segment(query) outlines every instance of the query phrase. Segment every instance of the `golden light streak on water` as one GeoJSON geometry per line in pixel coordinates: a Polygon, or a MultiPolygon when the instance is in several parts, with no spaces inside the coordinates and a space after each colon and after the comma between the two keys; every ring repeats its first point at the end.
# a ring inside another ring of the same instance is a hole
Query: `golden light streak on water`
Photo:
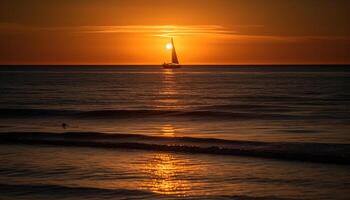
{"type": "Polygon", "coordinates": [[[170,137],[174,137],[175,135],[175,130],[173,126],[171,125],[164,125],[161,130],[163,135],[163,136],[170,137]]]}
{"type": "Polygon", "coordinates": [[[191,190],[191,186],[189,181],[179,177],[180,174],[184,174],[186,170],[187,166],[179,160],[174,157],[174,155],[165,153],[160,153],[155,155],[146,166],[145,169],[146,173],[150,175],[152,181],[148,182],[145,182],[144,188],[146,188],[151,191],[159,194],[176,195],[185,196],[191,190]]]}
{"type": "Polygon", "coordinates": [[[176,73],[171,69],[164,69],[163,72],[163,76],[161,84],[161,88],[158,94],[162,97],[157,100],[156,105],[157,108],[168,109],[178,109],[182,108],[181,103],[178,98],[177,98],[179,94],[178,91],[178,84],[176,80],[176,73]]]}

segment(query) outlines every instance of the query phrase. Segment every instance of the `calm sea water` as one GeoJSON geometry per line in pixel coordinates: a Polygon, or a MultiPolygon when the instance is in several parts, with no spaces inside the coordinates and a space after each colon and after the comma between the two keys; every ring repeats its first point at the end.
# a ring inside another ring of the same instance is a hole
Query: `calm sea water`
{"type": "Polygon", "coordinates": [[[350,195],[350,172],[348,168],[350,152],[350,68],[346,66],[236,66],[186,67],[174,70],[165,70],[158,67],[108,67],[104,66],[40,67],[11,67],[0,67],[0,198],[11,199],[178,199],[184,198],[199,199],[347,199],[350,195]]]}

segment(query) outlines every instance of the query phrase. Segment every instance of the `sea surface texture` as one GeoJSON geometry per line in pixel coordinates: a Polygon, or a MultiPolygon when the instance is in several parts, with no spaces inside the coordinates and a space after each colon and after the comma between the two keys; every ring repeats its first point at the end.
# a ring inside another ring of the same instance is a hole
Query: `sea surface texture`
{"type": "Polygon", "coordinates": [[[279,66],[188,66],[172,71],[153,66],[0,66],[0,199],[190,199],[235,199],[239,200],[292,199],[350,199],[350,66],[279,66]]]}

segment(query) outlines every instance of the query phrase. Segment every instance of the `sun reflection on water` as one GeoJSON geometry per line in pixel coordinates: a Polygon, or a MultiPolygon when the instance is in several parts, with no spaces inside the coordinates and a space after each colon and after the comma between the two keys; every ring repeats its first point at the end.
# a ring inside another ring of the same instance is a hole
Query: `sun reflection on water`
{"type": "Polygon", "coordinates": [[[151,176],[151,182],[145,182],[144,188],[146,188],[151,191],[159,194],[176,195],[184,196],[192,189],[189,181],[183,178],[179,178],[180,175],[185,173],[186,169],[185,163],[180,163],[180,161],[175,158],[172,154],[162,153],[157,153],[150,161],[147,165],[145,169],[146,173],[151,176]]]}
{"type": "Polygon", "coordinates": [[[175,129],[172,125],[168,124],[169,125],[165,125],[161,127],[162,135],[168,137],[174,137],[175,135],[175,129]]]}
{"type": "Polygon", "coordinates": [[[159,99],[157,99],[156,105],[158,108],[169,109],[177,109],[181,107],[180,105],[179,98],[178,87],[176,79],[176,74],[173,69],[163,69],[163,76],[159,93],[159,99]]]}

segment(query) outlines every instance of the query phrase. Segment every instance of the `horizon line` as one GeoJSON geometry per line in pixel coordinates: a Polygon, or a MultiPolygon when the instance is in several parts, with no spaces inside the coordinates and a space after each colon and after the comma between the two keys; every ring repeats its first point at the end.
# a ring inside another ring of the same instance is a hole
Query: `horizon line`
{"type": "MultiPolygon", "coordinates": [[[[346,66],[350,65],[350,63],[289,63],[291,64],[285,63],[270,63],[272,64],[267,63],[257,64],[253,63],[249,64],[241,64],[234,63],[230,64],[186,64],[180,65],[186,67],[186,66],[190,67],[192,66],[196,67],[205,66],[325,66],[329,65],[336,66],[346,66]]],[[[163,66],[160,64],[74,64],[65,63],[61,64],[0,64],[0,67],[13,66],[34,66],[43,67],[48,66],[46,67],[55,66],[112,66],[110,67],[117,66],[121,67],[126,66],[137,66],[141,67],[156,66],[163,66]]]]}

